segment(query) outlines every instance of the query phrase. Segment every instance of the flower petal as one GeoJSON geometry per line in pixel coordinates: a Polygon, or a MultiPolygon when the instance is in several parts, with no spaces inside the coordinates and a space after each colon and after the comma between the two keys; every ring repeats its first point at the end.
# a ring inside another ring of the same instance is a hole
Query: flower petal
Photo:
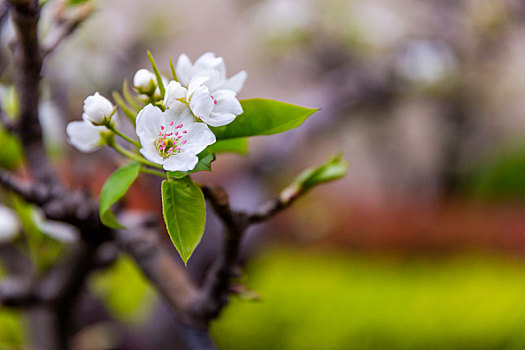
{"type": "Polygon", "coordinates": [[[165,170],[172,171],[188,171],[193,170],[198,162],[198,158],[195,154],[183,152],[183,153],[176,154],[170,157],[164,162],[163,166],[165,170]]]}
{"type": "Polygon", "coordinates": [[[183,87],[180,83],[175,81],[171,81],[167,86],[163,104],[169,109],[181,109],[185,107],[184,103],[181,102],[180,99],[186,99],[187,89],[183,87]]]}
{"type": "Polygon", "coordinates": [[[247,73],[243,70],[226,80],[222,86],[219,88],[226,90],[231,90],[237,93],[241,90],[247,77],[247,73]]]}
{"type": "Polygon", "coordinates": [[[242,107],[236,96],[234,92],[230,90],[219,90],[214,93],[214,97],[217,103],[214,107],[214,112],[221,113],[230,113],[236,115],[240,115],[243,111],[242,107]]]}
{"type": "Polygon", "coordinates": [[[187,87],[189,83],[193,74],[193,66],[190,60],[187,55],[183,54],[181,54],[177,62],[175,69],[177,76],[178,79],[181,84],[187,87]]]}
{"type": "Polygon", "coordinates": [[[159,164],[163,164],[164,160],[158,153],[154,145],[154,140],[153,140],[146,143],[143,143],[143,147],[140,149],[140,153],[147,159],[155,163],[159,164]]]}
{"type": "Polygon", "coordinates": [[[182,148],[183,153],[185,152],[189,152],[194,154],[198,154],[208,146],[216,142],[216,137],[206,124],[202,123],[192,123],[186,126],[187,134],[186,138],[187,142],[182,148]]]}
{"type": "Polygon", "coordinates": [[[192,111],[197,117],[202,118],[206,118],[211,112],[214,106],[214,102],[210,95],[208,88],[204,86],[201,86],[192,94],[190,102],[190,107],[192,111]]]}
{"type": "Polygon", "coordinates": [[[153,142],[157,137],[160,130],[161,122],[162,124],[163,112],[159,108],[152,105],[153,104],[147,104],[138,114],[136,120],[136,132],[139,137],[140,141],[143,146],[149,142],[153,142]]]}
{"type": "Polygon", "coordinates": [[[92,125],[90,122],[84,121],[75,121],[71,122],[67,125],[66,132],[68,136],[68,142],[82,152],[88,153],[94,151],[102,146],[102,142],[101,133],[107,130],[105,127],[92,125]]]}
{"type": "Polygon", "coordinates": [[[188,108],[185,108],[181,110],[169,109],[164,112],[162,123],[165,125],[169,125],[173,121],[175,125],[181,124],[181,123],[185,126],[195,122],[193,115],[188,108]]]}
{"type": "Polygon", "coordinates": [[[214,127],[217,127],[229,124],[230,123],[236,118],[236,114],[226,113],[219,113],[213,112],[206,118],[202,118],[203,121],[207,124],[214,127]]]}

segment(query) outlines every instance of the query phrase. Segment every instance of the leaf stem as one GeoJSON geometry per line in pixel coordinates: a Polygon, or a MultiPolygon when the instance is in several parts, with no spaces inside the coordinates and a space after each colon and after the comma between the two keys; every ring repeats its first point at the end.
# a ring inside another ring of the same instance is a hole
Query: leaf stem
{"type": "Polygon", "coordinates": [[[159,168],[160,169],[164,169],[161,165],[154,163],[145,159],[141,156],[126,149],[118,145],[116,142],[112,141],[113,142],[108,142],[108,145],[126,157],[151,167],[159,168]]]}
{"type": "Polygon", "coordinates": [[[144,167],[141,167],[140,171],[144,173],[145,173],[158,176],[162,178],[165,178],[166,176],[167,175],[163,172],[156,170],[144,167]]]}
{"type": "Polygon", "coordinates": [[[107,128],[112,131],[119,136],[130,143],[131,143],[137,147],[140,148],[142,147],[140,143],[132,139],[114,127],[112,124],[108,123],[108,125],[106,125],[107,128]]]}

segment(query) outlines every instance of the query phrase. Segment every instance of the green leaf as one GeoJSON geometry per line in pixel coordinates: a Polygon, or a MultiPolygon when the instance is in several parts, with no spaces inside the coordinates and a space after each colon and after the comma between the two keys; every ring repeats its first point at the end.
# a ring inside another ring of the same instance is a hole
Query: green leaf
{"type": "Polygon", "coordinates": [[[161,75],[157,67],[154,59],[150,51],[148,49],[147,53],[149,60],[156,77],[157,83],[158,86],[160,91],[161,97],[163,99],[165,94],[165,90],[161,75]]]}
{"type": "Polygon", "coordinates": [[[233,139],[228,139],[219,141],[209,146],[206,150],[211,153],[237,153],[243,155],[247,153],[248,149],[248,142],[247,138],[237,138],[233,139]]]}
{"type": "Polygon", "coordinates": [[[177,180],[166,180],[162,182],[162,195],[163,215],[167,230],[174,245],[186,265],[188,260],[199,243],[203,235],[206,218],[206,213],[204,197],[200,187],[193,182],[189,177],[185,177],[177,180]]]}
{"type": "Polygon", "coordinates": [[[172,73],[173,78],[175,81],[179,81],[178,80],[176,73],[171,57],[169,57],[170,68],[172,73]]]}
{"type": "MultiPolygon", "coordinates": [[[[69,4],[72,5],[79,5],[88,1],[90,0],[69,0],[69,4]]],[[[46,2],[49,0],[42,0],[46,2]]]]}
{"type": "Polygon", "coordinates": [[[138,176],[141,164],[137,162],[131,162],[116,170],[106,181],[101,191],[100,197],[99,210],[100,217],[103,224],[111,228],[125,228],[119,224],[114,215],[109,208],[124,196],[128,189],[138,176]]]}
{"type": "Polygon", "coordinates": [[[215,161],[215,156],[211,153],[206,150],[198,154],[199,161],[193,170],[187,171],[168,171],[169,176],[176,178],[182,178],[187,176],[192,173],[200,171],[211,171],[211,162],[215,161]]]}
{"type": "Polygon", "coordinates": [[[277,101],[255,98],[257,99],[249,99],[240,101],[244,112],[240,115],[231,123],[227,125],[219,127],[211,127],[218,140],[220,140],[261,135],[268,135],[280,133],[296,127],[300,125],[311,115],[317,111],[317,109],[311,109],[277,101]]]}
{"type": "Polygon", "coordinates": [[[129,106],[137,111],[141,109],[142,105],[138,103],[137,99],[133,96],[130,90],[127,80],[124,80],[123,83],[122,88],[122,92],[125,100],[129,105],[129,106]]]}
{"type": "Polygon", "coordinates": [[[324,164],[318,167],[308,169],[299,175],[295,182],[295,184],[299,185],[304,192],[319,184],[336,180],[343,177],[346,173],[348,168],[348,163],[343,159],[341,153],[339,155],[332,157],[324,164]]]}
{"type": "Polygon", "coordinates": [[[115,102],[121,109],[128,118],[133,125],[135,125],[136,115],[130,108],[126,103],[122,97],[117,91],[113,91],[112,96],[115,101],[115,102]]]}

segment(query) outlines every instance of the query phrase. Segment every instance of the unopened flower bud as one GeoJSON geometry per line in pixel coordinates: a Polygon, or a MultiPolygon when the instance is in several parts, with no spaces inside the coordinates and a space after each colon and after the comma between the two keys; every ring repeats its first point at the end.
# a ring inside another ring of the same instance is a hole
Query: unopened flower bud
{"type": "Polygon", "coordinates": [[[114,112],[114,107],[109,100],[102,96],[97,92],[95,94],[86,98],[84,102],[84,118],[96,125],[100,125],[102,124],[111,118],[114,112]]]}
{"type": "Polygon", "coordinates": [[[135,88],[140,94],[144,94],[149,95],[153,93],[157,87],[156,78],[154,74],[150,71],[146,69],[141,69],[136,72],[133,80],[133,84],[135,88]]]}

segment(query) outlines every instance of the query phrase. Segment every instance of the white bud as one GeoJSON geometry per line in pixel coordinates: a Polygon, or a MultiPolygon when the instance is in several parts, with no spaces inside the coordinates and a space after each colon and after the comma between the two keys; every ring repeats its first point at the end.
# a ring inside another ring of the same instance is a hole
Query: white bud
{"type": "Polygon", "coordinates": [[[150,71],[146,69],[141,69],[136,72],[133,80],[133,84],[135,88],[139,93],[144,94],[151,94],[155,89],[157,87],[155,75],[150,71]]]}
{"type": "Polygon", "coordinates": [[[91,122],[99,125],[103,123],[106,119],[110,119],[114,111],[114,107],[109,100],[102,96],[97,92],[95,94],[86,98],[84,102],[84,117],[91,122]]]}

